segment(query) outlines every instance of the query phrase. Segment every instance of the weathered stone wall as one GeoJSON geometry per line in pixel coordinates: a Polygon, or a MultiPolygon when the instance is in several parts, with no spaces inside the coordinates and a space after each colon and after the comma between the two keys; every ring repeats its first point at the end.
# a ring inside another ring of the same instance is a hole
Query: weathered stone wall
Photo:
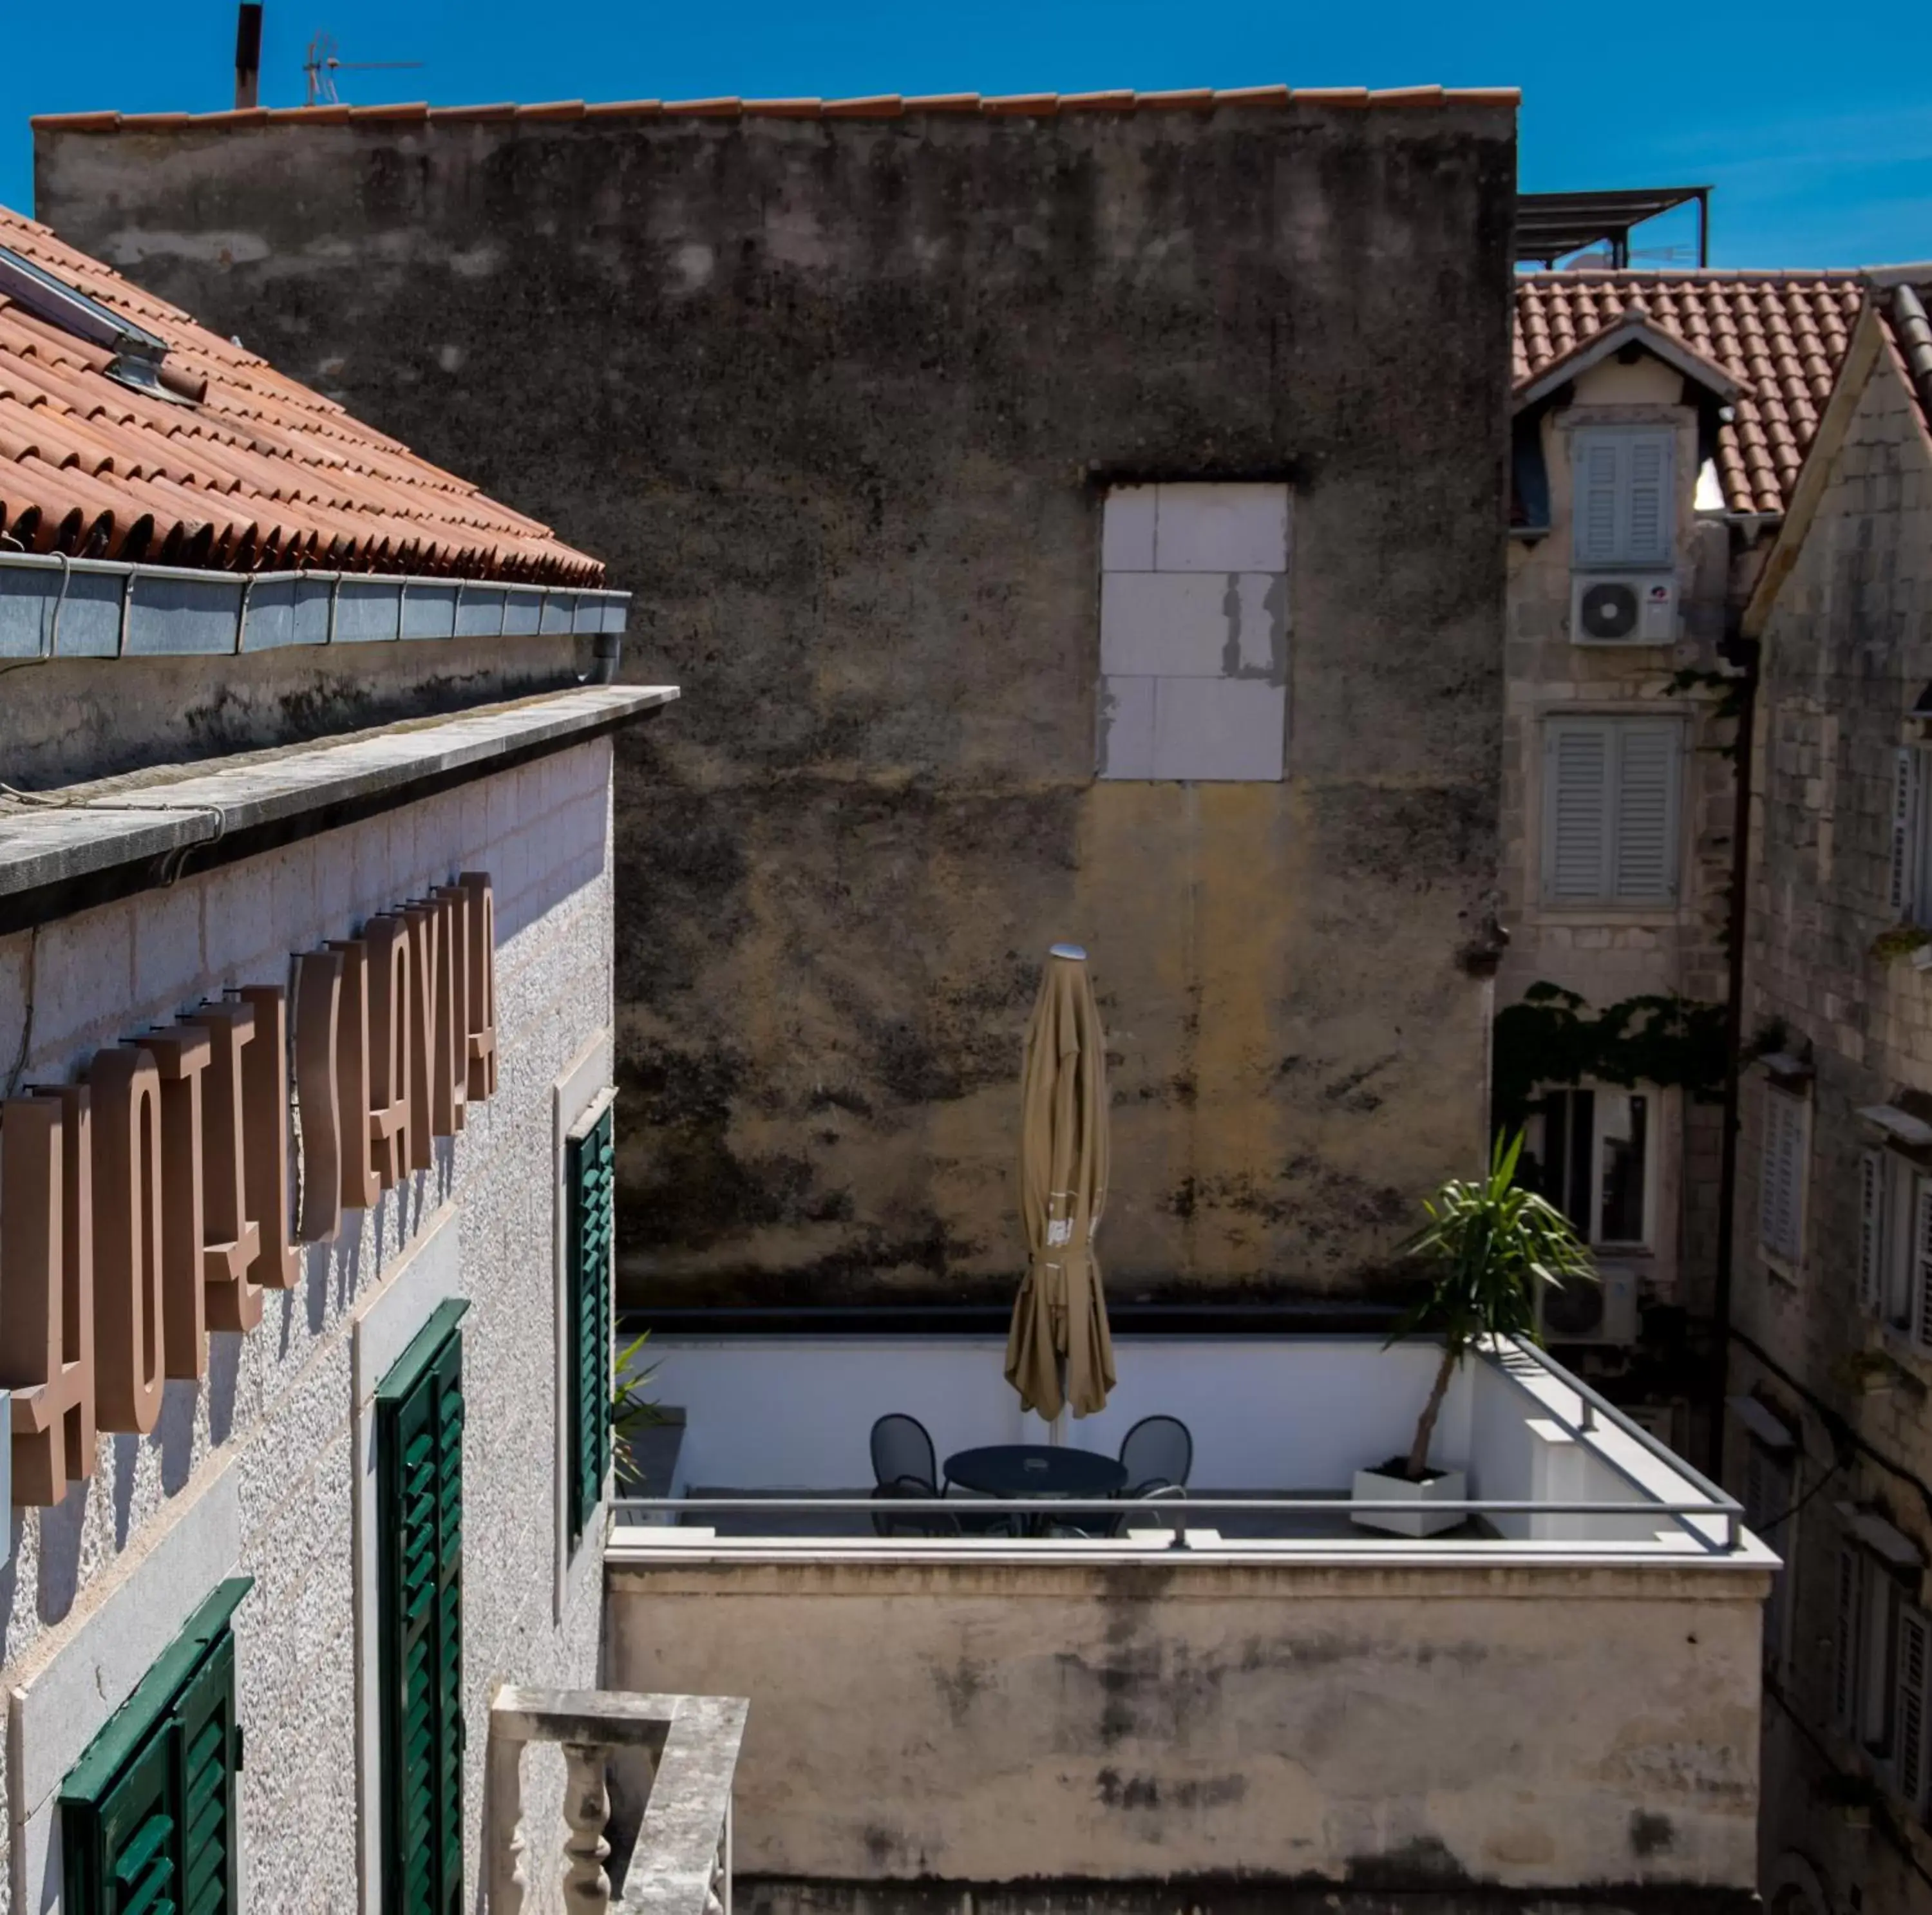
{"type": "Polygon", "coordinates": [[[1495,903],[1512,112],[1505,105],[1450,101],[1008,117],[933,112],[867,119],[624,116],[40,135],[38,210],[60,231],[587,547],[638,594],[628,673],[684,685],[692,721],[620,748],[618,800],[624,1268],[655,1299],[825,1301],[1006,1294],[1022,1260],[1012,1174],[1019,1037],[1046,944],[1073,937],[1091,950],[1114,1056],[1114,1196],[1102,1242],[1117,1294],[1348,1291],[1376,1285],[1424,1188],[1479,1159],[1489,986],[1463,967],[1495,903]],[[1095,784],[1100,505],[1111,480],[1284,479],[1293,486],[1287,779],[1277,785],[1095,784]]]}
{"type": "MultiPolygon", "coordinates": [[[[1699,423],[1681,373],[1648,357],[1631,366],[1611,361],[1580,376],[1568,403],[1544,412],[1540,426],[1550,490],[1551,530],[1543,538],[1510,541],[1502,821],[1505,913],[1511,940],[1497,979],[1498,1008],[1519,1001],[1533,984],[1553,984],[1584,999],[1586,1017],[1636,996],[1675,995],[1708,1005],[1728,996],[1725,951],[1735,816],[1734,722],[1719,712],[1724,688],[1708,681],[1724,667],[1719,653],[1732,584],[1731,533],[1722,523],[1696,515],[1699,423]],[[1550,905],[1542,900],[1544,724],[1550,718],[1588,715],[1678,717],[1687,727],[1678,898],[1673,906],[1621,909],[1550,905]],[[1669,646],[1580,646],[1571,641],[1572,435],[1582,427],[1642,424],[1675,428],[1678,580],[1682,636],[1669,646]]],[[[1641,1266],[1643,1299],[1708,1313],[1715,1254],[1721,1110],[1670,1089],[1660,1100],[1656,1237],[1641,1266]]]]}
{"type": "MultiPolygon", "coordinates": [[[[1735,1322],[1775,1368],[1743,1347],[1733,1350],[1732,1388],[1761,1389],[1804,1440],[1798,1495],[1830,1482],[1766,1539],[1791,1563],[1788,1636],[1775,1680],[1785,1704],[1768,1707],[1763,1821],[1766,1887],[1788,1877],[1793,1854],[1821,1875],[1837,1907],[1854,1886],[1868,1915],[1897,1915],[1925,1906],[1932,1842],[1916,1818],[1884,1800],[1858,1823],[1831,1803],[1832,1775],[1864,1775],[1874,1768],[1832,1725],[1837,1548],[1845,1532],[1834,1504],[1871,1503],[1932,1557],[1932,1425],[1925,1414],[1932,1356],[1859,1308],[1859,1155],[1878,1138],[1855,1113],[1932,1089],[1932,976],[1874,947],[1897,922],[1888,897],[1893,764],[1915,702],[1932,676],[1932,450],[1900,369],[1882,349],[1764,635],[1751,827],[1755,852],[1747,957],[1746,1035],[1814,1059],[1802,1257],[1796,1266],[1771,1260],[1761,1248],[1759,1204],[1768,1083],[1764,1071],[1747,1073],[1741,1110],[1735,1322]]],[[[1735,1432],[1726,1455],[1733,1482],[1742,1483],[1745,1438],[1735,1432]]]]}
{"type": "MultiPolygon", "coordinates": [[[[94,1050],[238,984],[286,982],[290,953],[350,936],[363,919],[470,868],[491,873],[496,910],[500,1085],[459,1135],[370,1211],[348,1212],[338,1241],[309,1247],[299,1286],[266,1297],[263,1321],[247,1336],[212,1332],[204,1381],[170,1381],[152,1434],[101,1434],[95,1474],[53,1509],[14,1511],[11,1558],[0,1572],[0,1677],[11,1701],[0,1908],[46,1908],[60,1885],[46,1794],[70,1758],[50,1759],[48,1732],[68,1736],[63,1697],[91,1724],[125,1698],[102,1674],[123,1674],[101,1628],[172,1605],[182,1615],[226,1572],[256,1579],[234,1620],[238,1713],[248,1738],[240,1797],[246,1905],[265,1911],[358,1908],[358,1789],[374,1791],[356,1683],[375,1643],[358,1576],[357,1496],[356,1322],[376,1311],[428,1312],[430,1295],[398,1303],[434,1254],[435,1293],[464,1296],[464,1647],[468,1880],[476,1883],[488,1698],[504,1680],[587,1687],[598,1676],[602,1533],[582,1547],[556,1599],[556,1418],[552,1086],[609,1026],[612,904],[609,744],[598,741],[255,859],[0,940],[0,1068],[26,1083],[65,1082],[94,1050]],[[212,1555],[210,1536],[239,1556],[212,1555]]],[[[554,1907],[562,1768],[554,1752],[530,1761],[533,1906],[554,1907]]]]}
{"type": "Polygon", "coordinates": [[[1470,1893],[1442,1908],[1483,1909],[1480,1891],[1592,1891],[1613,1908],[1618,1886],[1720,1908],[1754,1886],[1761,1572],[1682,1569],[1376,1568],[1274,1563],[788,1561],[610,1566],[608,1628],[610,1680],[636,1689],[746,1694],[753,1699],[736,1785],[737,1866],[752,1877],[785,1878],[772,1907],[802,1911],[865,1886],[856,1907],[898,1911],[950,1887],[1056,1884],[1047,1907],[1081,1908],[1080,1885],[1138,1908],[1154,1883],[1202,1884],[1169,1905],[1218,1908],[1220,1892],[1350,1888],[1470,1893]]]}

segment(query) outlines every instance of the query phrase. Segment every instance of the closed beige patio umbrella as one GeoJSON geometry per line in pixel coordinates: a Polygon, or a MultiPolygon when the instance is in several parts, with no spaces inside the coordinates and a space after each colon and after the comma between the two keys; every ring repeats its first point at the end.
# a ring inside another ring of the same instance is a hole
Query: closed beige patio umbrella
{"type": "Polygon", "coordinates": [[[1078,946],[1053,946],[1025,1035],[1022,1074],[1021,1208],[1028,1248],[1028,1268],[1015,1305],[1004,1371],[1026,1407],[1052,1422],[1068,1406],[1077,1417],[1100,1410],[1116,1380],[1110,1332],[1093,1239],[1104,1207],[1108,1176],[1108,1116],[1102,1031],[1084,952],[1078,946]]]}

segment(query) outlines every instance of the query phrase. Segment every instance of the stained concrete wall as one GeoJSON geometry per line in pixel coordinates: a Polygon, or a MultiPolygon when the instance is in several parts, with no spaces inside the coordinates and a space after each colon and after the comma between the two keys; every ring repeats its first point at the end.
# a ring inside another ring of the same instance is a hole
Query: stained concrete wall
{"type": "Polygon", "coordinates": [[[1114,1056],[1115,1195],[1102,1242],[1117,1294],[1372,1289],[1424,1188],[1479,1160],[1488,983],[1471,975],[1496,886],[1512,111],[1456,101],[1007,117],[507,118],[39,136],[37,211],[62,232],[610,561],[614,583],[636,590],[630,670],[687,687],[696,722],[622,748],[618,779],[622,1268],[658,1301],[1005,1296],[1022,1258],[1013,1179],[1018,1041],[1045,945],[1070,937],[1092,950],[1114,1056]],[[1286,781],[1253,784],[1095,784],[1100,507],[1111,481],[1283,479],[1294,487],[1286,781]]]}
{"type": "Polygon", "coordinates": [[[153,766],[306,742],[329,735],[572,685],[589,665],[590,638],[522,637],[295,646],[238,655],[128,658],[112,662],[61,658],[5,666],[5,730],[0,736],[0,780],[39,790],[153,766]]]}
{"type": "Polygon", "coordinates": [[[1221,1893],[1313,1887],[1419,1890],[1633,1890],[1621,1905],[1744,1906],[1754,1879],[1760,1572],[1541,1567],[1475,1570],[1217,1563],[1105,1564],[799,1560],[610,1566],[608,1653],[612,1680],[634,1688],[739,1692],[754,1698],[736,1782],[737,1867],[777,1881],[775,1908],[810,1909],[820,1893],[886,1910],[903,1884],[918,1895],[1053,1882],[1071,1894],[1162,1883],[1187,1906],[1219,1907],[1221,1893]]]}
{"type": "MultiPolygon", "coordinates": [[[[0,1908],[45,1911],[59,1905],[46,1737],[64,1714],[102,1721],[144,1665],[117,1671],[110,1635],[234,1572],[256,1579],[235,1618],[238,1712],[248,1739],[239,1794],[247,1906],[260,1910],[355,1910],[358,1905],[358,1791],[376,1779],[358,1751],[358,1657],[374,1653],[356,1574],[354,1322],[423,1278],[416,1251],[445,1205],[435,1282],[466,1297],[464,1657],[468,1880],[476,1884],[488,1698],[502,1681],[589,1687],[598,1675],[602,1536],[580,1551],[556,1611],[552,1088],[610,1019],[610,746],[602,740],[178,884],[0,940],[0,1059],[26,1083],[66,1081],[94,1050],[238,983],[286,981],[290,953],[350,935],[362,919],[468,868],[489,871],[495,883],[500,1086],[437,1158],[367,1212],[349,1212],[339,1241],[308,1248],[299,1286],[266,1297],[263,1322],[247,1336],[212,1332],[206,1380],[170,1382],[153,1434],[100,1436],[95,1474],[51,1510],[16,1508],[0,1588],[0,1684],[12,1699],[0,1908]]],[[[533,1906],[554,1907],[562,1766],[538,1751],[530,1760],[533,1906]]]]}
{"type": "MultiPolygon", "coordinates": [[[[1882,344],[1803,541],[1765,628],[1752,799],[1754,861],[1746,958],[1745,1035],[1757,1039],[1781,1024],[1780,1044],[1813,1056],[1802,1256],[1796,1266],[1769,1257],[1760,1242],[1760,1203],[1768,1084],[1764,1070],[1748,1071],[1742,1088],[1735,1321],[1750,1343],[1732,1347],[1732,1388],[1760,1393],[1800,1438],[1792,1494],[1807,1503],[1766,1539],[1791,1563],[1785,1638],[1772,1670],[1785,1706],[1766,1713],[1765,1883],[1817,1879],[1835,1909],[1856,1890],[1868,1915],[1923,1909],[1932,1878],[1932,1833],[1898,1800],[1889,1773],[1834,1725],[1830,1645],[1838,1641],[1837,1552],[1846,1533],[1834,1503],[1878,1507],[1932,1561],[1932,1353],[1859,1307],[1860,1157],[1881,1135],[1857,1119],[1858,1109],[1932,1094],[1932,1024],[1927,974],[1879,941],[1900,927],[1889,898],[1892,778],[1896,750],[1918,730],[1910,715],[1932,673],[1932,444],[1902,370],[1882,344]],[[1848,1777],[1868,1779],[1877,1805],[1856,1819],[1832,1803],[1848,1777]]],[[[1736,1430],[1726,1453],[1733,1482],[1742,1485],[1749,1440],[1736,1430]]],[[[1932,1587],[1912,1577],[1903,1593],[1925,1605],[1932,1587]]],[[[1900,1159],[1906,1180],[1922,1167],[1900,1159]]]]}

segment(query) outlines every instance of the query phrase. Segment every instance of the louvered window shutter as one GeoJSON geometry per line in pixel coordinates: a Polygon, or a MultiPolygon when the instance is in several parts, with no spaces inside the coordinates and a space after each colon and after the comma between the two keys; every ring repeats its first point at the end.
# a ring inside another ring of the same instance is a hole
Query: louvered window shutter
{"type": "Polygon", "coordinates": [[[1915,1815],[1925,1815],[1929,1761],[1932,1763],[1932,1749],[1928,1749],[1928,1713],[1932,1713],[1932,1698],[1928,1698],[1928,1682],[1932,1682],[1932,1624],[1922,1611],[1910,1607],[1900,1610],[1896,1689],[1894,1706],[1895,1762],[1898,1791],[1915,1815]]]}
{"type": "Polygon", "coordinates": [[[1902,746],[1895,753],[1892,790],[1889,879],[1889,904],[1903,916],[1910,916],[1916,908],[1918,850],[1916,828],[1919,808],[1920,754],[1916,748],[1902,746]]]}
{"type": "Polygon", "coordinates": [[[239,1905],[237,1785],[241,1744],[234,1704],[234,1658],[230,1619],[252,1582],[244,1577],[226,1581],[203,1605],[66,1778],[61,1791],[63,1905],[70,1915],[236,1915],[239,1905]]]}
{"type": "Polygon", "coordinates": [[[380,1618],[384,1915],[463,1915],[463,1727],[461,1654],[462,1437],[461,1341],[458,1323],[467,1306],[459,1299],[441,1305],[377,1389],[381,1562],[380,1618]]]}
{"type": "Polygon", "coordinates": [[[1760,1196],[1760,1236],[1766,1248],[1775,1255],[1795,1263],[1802,1254],[1804,1203],[1807,1178],[1805,1109],[1802,1100],[1786,1092],[1770,1089],[1766,1093],[1760,1196]]]}
{"type": "Polygon", "coordinates": [[[1550,902],[1596,901],[1606,897],[1610,880],[1610,827],[1613,751],[1610,728],[1604,721],[1567,721],[1550,723],[1546,733],[1544,817],[1544,892],[1550,902]]]}
{"type": "Polygon", "coordinates": [[[1856,1737],[1859,1727],[1857,1720],[1862,1585],[1862,1565],[1858,1553],[1850,1545],[1840,1545],[1837,1557],[1833,1673],[1833,1714],[1838,1724],[1850,1734],[1856,1737]]]}
{"type": "Polygon", "coordinates": [[[612,1455],[611,1355],[613,1335],[611,1291],[614,1197],[614,1111],[607,1101],[597,1116],[566,1143],[566,1167],[568,1202],[566,1282],[571,1347],[569,1356],[569,1499],[571,1540],[574,1546],[592,1523],[604,1494],[612,1455]]]}
{"type": "Polygon", "coordinates": [[[1912,1271],[1912,1323],[1916,1340],[1923,1347],[1932,1349],[1932,1179],[1921,1178],[1917,1181],[1914,1214],[1914,1234],[1912,1271]]]}
{"type": "Polygon", "coordinates": [[[1672,558],[1672,437],[1667,433],[1630,435],[1628,452],[1627,513],[1624,545],[1618,557],[1631,565],[1668,565],[1672,558]]]}
{"type": "Polygon", "coordinates": [[[1669,900],[1676,895],[1678,874],[1678,799],[1681,730],[1676,722],[1629,721],[1617,724],[1612,733],[1617,748],[1615,825],[1615,878],[1612,896],[1619,904],[1669,900]]]}
{"type": "Polygon", "coordinates": [[[1623,433],[1582,433],[1577,436],[1574,463],[1574,550],[1575,562],[1580,567],[1618,563],[1621,557],[1628,519],[1628,436],[1623,433]]]}
{"type": "Polygon", "coordinates": [[[1883,1305],[1885,1216],[1887,1176],[1883,1153],[1873,1149],[1862,1152],[1860,1162],[1859,1299],[1862,1307],[1876,1313],[1883,1305]]]}

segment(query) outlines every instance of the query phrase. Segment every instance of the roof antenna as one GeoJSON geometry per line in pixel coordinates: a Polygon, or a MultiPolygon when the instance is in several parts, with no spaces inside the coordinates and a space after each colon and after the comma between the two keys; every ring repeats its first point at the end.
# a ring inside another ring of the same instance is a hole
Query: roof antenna
{"type": "Polygon", "coordinates": [[[414,69],[423,67],[422,61],[343,62],[336,55],[337,41],[327,34],[318,33],[310,41],[303,69],[305,77],[305,106],[340,103],[334,79],[335,73],[343,71],[414,69]]]}
{"type": "Polygon", "coordinates": [[[235,108],[239,111],[257,106],[263,7],[257,0],[242,0],[238,6],[235,62],[235,108]]]}

